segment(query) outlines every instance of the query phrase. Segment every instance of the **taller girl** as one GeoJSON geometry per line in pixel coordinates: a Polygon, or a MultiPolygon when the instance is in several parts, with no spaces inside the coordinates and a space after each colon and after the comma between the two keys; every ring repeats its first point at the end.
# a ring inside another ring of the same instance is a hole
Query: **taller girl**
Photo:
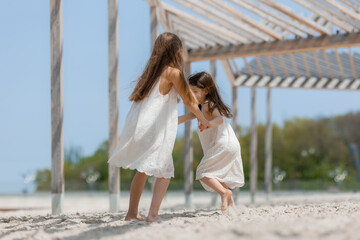
{"type": "Polygon", "coordinates": [[[176,136],[178,119],[177,108],[177,94],[179,94],[187,108],[197,117],[204,127],[208,127],[209,123],[199,109],[197,101],[186,82],[183,73],[183,49],[181,40],[174,34],[165,32],[156,39],[152,53],[148,61],[144,71],[137,81],[136,87],[128,99],[134,102],[126,118],[125,124],[120,137],[119,143],[109,160],[108,163],[118,167],[129,169],[136,169],[137,171],[132,181],[130,192],[129,208],[125,220],[137,219],[138,220],[143,220],[138,211],[138,207],[140,199],[146,180],[148,176],[154,176],[157,178],[154,186],[152,201],[146,221],[152,222],[157,220],[159,208],[170,181],[170,177],[174,177],[174,170],[172,154],[176,136]]]}

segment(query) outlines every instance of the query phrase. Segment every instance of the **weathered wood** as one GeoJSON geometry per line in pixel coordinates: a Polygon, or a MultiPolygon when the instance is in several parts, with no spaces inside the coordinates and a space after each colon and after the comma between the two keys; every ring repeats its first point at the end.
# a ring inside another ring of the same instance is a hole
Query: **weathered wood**
{"type": "MultiPolygon", "coordinates": [[[[184,161],[184,173],[185,183],[184,187],[185,193],[185,206],[189,208],[193,207],[192,206],[192,202],[193,182],[193,153],[192,138],[192,134],[191,121],[189,121],[185,123],[185,132],[184,136],[185,140],[184,149],[185,154],[183,155],[185,156],[184,161]]],[[[191,71],[191,63],[186,61],[185,66],[185,76],[186,78],[190,75],[191,71]]],[[[189,111],[185,106],[185,114],[189,112],[189,111]]]]}
{"type": "Polygon", "coordinates": [[[264,75],[264,71],[262,66],[260,62],[258,57],[256,55],[255,60],[256,62],[261,76],[262,75],[263,76],[264,75]]]}
{"type": "Polygon", "coordinates": [[[326,64],[329,74],[330,78],[333,78],[333,74],[332,69],[330,65],[329,58],[328,60],[328,55],[326,51],[327,50],[322,50],[324,55],[324,57],[326,64]]]}
{"type": "Polygon", "coordinates": [[[238,10],[224,1],[212,0],[208,1],[215,6],[224,10],[224,12],[225,12],[242,21],[254,28],[268,35],[274,39],[281,39],[281,34],[276,31],[272,29],[262,22],[257,20],[253,18],[249,18],[249,16],[238,10]]]}
{"type": "Polygon", "coordinates": [[[51,173],[52,212],[52,214],[59,214],[63,213],[64,180],[64,152],[63,129],[63,75],[62,62],[63,46],[62,23],[62,0],[50,0],[51,42],[51,137],[51,152],[52,156],[51,173]]]}
{"type": "Polygon", "coordinates": [[[339,57],[338,49],[335,49],[335,53],[337,62],[340,72],[342,78],[345,79],[345,74],[343,68],[343,67],[340,56],[339,57]]]}
{"type": "Polygon", "coordinates": [[[172,32],[172,30],[169,25],[169,21],[168,21],[166,13],[163,7],[163,3],[159,0],[153,0],[154,3],[156,7],[156,12],[157,18],[165,31],[170,32],[172,32]]]}
{"type": "Polygon", "coordinates": [[[216,47],[193,50],[189,53],[189,59],[192,61],[201,61],[219,59],[224,59],[241,57],[283,54],[287,54],[299,52],[304,52],[336,48],[341,48],[355,46],[360,46],[360,32],[355,32],[353,33],[347,33],[335,35],[321,36],[302,39],[294,39],[260,43],[243,44],[241,45],[216,47]]]}
{"type": "Polygon", "coordinates": [[[294,0],[295,2],[313,12],[318,15],[322,17],[333,24],[349,32],[352,30],[352,27],[348,26],[347,23],[344,22],[336,18],[328,12],[323,10],[315,5],[313,5],[313,2],[315,1],[299,0],[294,0]]]}
{"type": "Polygon", "coordinates": [[[210,61],[210,73],[212,77],[215,82],[217,81],[217,73],[216,66],[216,62],[217,61],[214,60],[210,61]]]}
{"type": "Polygon", "coordinates": [[[349,58],[351,66],[353,78],[355,80],[357,77],[356,71],[354,63],[354,60],[352,56],[351,48],[348,48],[349,54],[349,58]]]}
{"type": "Polygon", "coordinates": [[[261,2],[279,11],[302,24],[320,33],[321,34],[327,34],[328,32],[328,30],[324,27],[310,20],[309,19],[298,14],[290,8],[276,1],[270,0],[258,0],[261,2]]]}
{"type": "Polygon", "coordinates": [[[269,199],[272,189],[272,132],[271,111],[271,88],[267,88],[267,121],[266,126],[265,147],[265,189],[267,194],[267,198],[269,199]]]}
{"type": "Polygon", "coordinates": [[[228,61],[229,60],[223,60],[221,61],[226,74],[229,80],[231,85],[234,86],[235,84],[235,79],[236,81],[234,74],[228,61]]]}
{"type": "Polygon", "coordinates": [[[301,54],[304,64],[304,65],[306,72],[307,75],[305,76],[310,77],[310,72],[307,59],[306,58],[305,53],[302,52],[301,54]]]}
{"type": "Polygon", "coordinates": [[[255,201],[255,196],[257,189],[257,138],[256,117],[256,89],[252,87],[251,92],[251,134],[250,155],[250,182],[251,202],[254,203],[255,201]]]}
{"type": "Polygon", "coordinates": [[[268,8],[264,8],[264,6],[259,4],[257,1],[247,0],[229,0],[240,6],[260,16],[265,20],[281,27],[282,28],[299,36],[304,36],[304,33],[314,36],[317,32],[312,29],[300,24],[287,16],[279,14],[279,12],[272,10],[274,9],[268,8]]]}
{"type": "Polygon", "coordinates": [[[243,36],[252,41],[257,41],[264,40],[266,41],[272,39],[269,35],[265,34],[250,26],[242,20],[237,20],[218,10],[218,6],[209,5],[212,2],[207,1],[207,3],[201,1],[195,0],[173,0],[179,3],[192,10],[217,23],[221,26],[223,26],[234,32],[243,36]]]}
{"type": "MultiPolygon", "coordinates": [[[[111,156],[115,149],[118,143],[118,130],[119,108],[119,95],[118,91],[119,85],[118,60],[118,0],[108,0],[108,64],[109,86],[109,157],[111,156]]],[[[109,165],[109,201],[110,205],[109,208],[110,212],[118,212],[119,210],[120,179],[120,173],[119,168],[111,165],[109,165]]]]}
{"type": "Polygon", "coordinates": [[[278,55],[279,60],[282,70],[284,74],[284,76],[286,76],[287,78],[288,75],[285,65],[282,55],[278,55]]]}
{"type": "Polygon", "coordinates": [[[316,51],[314,51],[313,54],[314,59],[317,71],[318,71],[318,75],[321,79],[322,75],[322,74],[319,62],[316,51]]]}
{"type": "Polygon", "coordinates": [[[198,28],[210,30],[214,32],[216,36],[226,36],[226,40],[231,43],[236,44],[240,42],[246,42],[246,38],[243,37],[235,33],[224,28],[206,21],[198,17],[196,17],[190,14],[180,10],[176,8],[169,4],[162,2],[162,4],[165,10],[175,15],[184,21],[188,23],[193,25],[195,24],[198,28]]]}
{"type": "Polygon", "coordinates": [[[296,63],[294,59],[294,55],[293,54],[289,54],[291,62],[294,72],[296,76],[297,77],[301,76],[299,74],[298,67],[297,69],[296,63]]]}

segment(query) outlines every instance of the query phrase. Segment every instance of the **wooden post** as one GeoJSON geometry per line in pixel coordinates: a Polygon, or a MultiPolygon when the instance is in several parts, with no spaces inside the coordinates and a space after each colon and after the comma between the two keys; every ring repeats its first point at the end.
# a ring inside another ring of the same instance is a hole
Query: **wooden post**
{"type": "MultiPolygon", "coordinates": [[[[233,116],[232,121],[232,127],[238,140],[239,140],[240,134],[238,124],[238,113],[237,94],[237,88],[236,86],[232,86],[232,112],[233,116]]],[[[238,195],[240,190],[239,188],[235,188],[233,192],[235,205],[236,203],[237,205],[238,195]]]]}
{"type": "MultiPolygon", "coordinates": [[[[185,154],[183,155],[185,156],[184,163],[184,172],[185,184],[184,188],[185,194],[185,205],[187,208],[191,208],[192,204],[193,181],[193,155],[192,138],[192,134],[191,121],[189,121],[185,123],[185,134],[184,138],[185,142],[184,147],[185,154]]],[[[191,71],[191,66],[190,62],[186,62],[185,65],[185,76],[186,78],[190,75],[191,71]]],[[[185,106],[185,114],[189,112],[189,111],[185,106]]]]}
{"type": "Polygon", "coordinates": [[[62,53],[63,49],[62,40],[62,0],[51,0],[50,3],[51,38],[51,122],[52,136],[51,140],[52,146],[52,158],[51,181],[52,205],[52,214],[59,214],[63,213],[64,183],[64,154],[63,131],[63,86],[62,63],[62,53]]]}
{"type": "MultiPolygon", "coordinates": [[[[211,75],[213,78],[216,84],[217,79],[216,74],[217,73],[216,68],[216,60],[211,60],[210,63],[210,71],[211,75]]],[[[218,195],[215,191],[213,194],[212,192],[211,205],[211,206],[215,206],[217,201],[217,197],[218,195]]]]}
{"type": "Polygon", "coordinates": [[[251,93],[251,135],[250,156],[250,184],[251,198],[251,202],[254,203],[255,201],[255,197],[257,186],[257,139],[256,118],[256,88],[252,86],[251,93]]]}
{"type": "MultiPolygon", "coordinates": [[[[154,6],[150,6],[150,54],[152,53],[153,47],[155,43],[156,39],[158,35],[158,24],[156,12],[156,7],[154,6]]],[[[149,179],[151,186],[152,191],[154,190],[154,186],[156,181],[156,177],[154,176],[150,176],[149,179]]]]}
{"type": "Polygon", "coordinates": [[[265,147],[265,187],[267,195],[267,200],[269,200],[272,189],[272,132],[271,111],[271,88],[267,88],[267,117],[265,147]]]}
{"type": "MultiPolygon", "coordinates": [[[[118,64],[118,0],[108,0],[108,57],[109,91],[109,157],[111,156],[116,147],[118,143],[118,129],[119,107],[119,96],[118,89],[119,85],[118,64]]],[[[120,183],[120,173],[119,168],[111,165],[109,165],[109,210],[114,213],[119,211],[120,183]]]]}

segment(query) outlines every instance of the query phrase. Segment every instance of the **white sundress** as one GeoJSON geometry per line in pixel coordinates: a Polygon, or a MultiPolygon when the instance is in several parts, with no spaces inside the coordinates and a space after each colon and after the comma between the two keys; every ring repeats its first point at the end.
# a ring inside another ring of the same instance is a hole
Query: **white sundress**
{"type": "Polygon", "coordinates": [[[127,169],[135,169],[148,175],[160,178],[169,178],[174,177],[174,170],[172,153],[176,137],[178,120],[177,93],[173,86],[168,94],[163,95],[159,92],[160,76],[149,95],[139,102],[133,102],[130,110],[127,115],[124,127],[120,135],[119,143],[108,161],[109,164],[127,169]]]}
{"type": "MultiPolygon", "coordinates": [[[[199,180],[205,177],[217,179],[231,189],[243,186],[244,184],[244,177],[242,160],[241,155],[241,149],[240,144],[231,126],[224,115],[223,117],[223,123],[216,127],[212,127],[201,132],[197,130],[202,148],[203,148],[204,155],[200,163],[197,168],[196,175],[196,180],[199,180]]],[[[202,185],[207,191],[214,192],[214,190],[200,180],[202,185]]]]}

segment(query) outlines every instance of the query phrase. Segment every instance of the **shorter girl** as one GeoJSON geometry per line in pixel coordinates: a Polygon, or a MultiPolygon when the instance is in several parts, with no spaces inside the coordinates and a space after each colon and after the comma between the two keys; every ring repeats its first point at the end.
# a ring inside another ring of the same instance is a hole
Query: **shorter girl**
{"type": "MultiPolygon", "coordinates": [[[[198,101],[200,109],[210,124],[208,129],[199,123],[198,133],[204,156],[197,168],[196,175],[196,180],[200,181],[205,190],[212,192],[216,191],[221,197],[222,205],[220,210],[225,211],[228,206],[234,206],[231,189],[245,185],[241,155],[241,150],[239,142],[231,126],[226,119],[232,117],[230,110],[223,102],[219,94],[211,75],[205,72],[201,72],[190,76],[189,81],[190,87],[198,101]]],[[[191,112],[178,118],[178,124],[194,119],[195,115],[191,112]]]]}

